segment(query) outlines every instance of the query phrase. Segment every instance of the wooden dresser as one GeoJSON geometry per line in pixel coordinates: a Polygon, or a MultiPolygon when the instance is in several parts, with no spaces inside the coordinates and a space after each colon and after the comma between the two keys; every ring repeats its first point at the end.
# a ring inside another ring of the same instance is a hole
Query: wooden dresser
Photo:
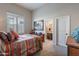
{"type": "Polygon", "coordinates": [[[47,33],[47,39],[52,40],[52,33],[47,33]]]}
{"type": "Polygon", "coordinates": [[[76,42],[75,39],[70,36],[67,38],[67,43],[66,43],[68,47],[67,46],[68,50],[68,56],[79,56],[79,43],[76,42]]]}

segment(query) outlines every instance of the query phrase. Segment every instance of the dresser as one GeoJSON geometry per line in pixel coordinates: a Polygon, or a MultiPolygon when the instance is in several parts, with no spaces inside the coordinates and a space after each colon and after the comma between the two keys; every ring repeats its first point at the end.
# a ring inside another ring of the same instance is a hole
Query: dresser
{"type": "Polygon", "coordinates": [[[79,56],[79,43],[76,42],[75,39],[70,36],[67,38],[67,44],[66,42],[67,46],[67,50],[68,48],[67,52],[68,50],[68,56],[79,56]]]}
{"type": "Polygon", "coordinates": [[[52,36],[53,38],[52,34],[53,33],[47,33],[47,39],[52,40],[52,36]]]}

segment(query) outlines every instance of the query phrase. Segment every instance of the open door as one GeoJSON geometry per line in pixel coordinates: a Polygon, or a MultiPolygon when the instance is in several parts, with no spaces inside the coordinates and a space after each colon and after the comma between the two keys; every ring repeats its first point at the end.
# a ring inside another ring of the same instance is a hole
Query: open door
{"type": "Polygon", "coordinates": [[[45,21],[45,29],[46,35],[46,39],[51,40],[53,40],[53,20],[49,20],[45,21]]]}
{"type": "Polygon", "coordinates": [[[67,38],[70,34],[70,17],[68,16],[63,16],[56,18],[57,22],[57,29],[56,27],[57,31],[57,45],[64,46],[66,47],[66,42],[67,38]]]}

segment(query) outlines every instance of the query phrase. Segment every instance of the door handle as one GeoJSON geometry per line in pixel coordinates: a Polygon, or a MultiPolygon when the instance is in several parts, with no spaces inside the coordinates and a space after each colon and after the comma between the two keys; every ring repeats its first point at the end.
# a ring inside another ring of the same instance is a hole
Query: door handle
{"type": "Polygon", "coordinates": [[[65,34],[68,35],[68,33],[65,34]]]}

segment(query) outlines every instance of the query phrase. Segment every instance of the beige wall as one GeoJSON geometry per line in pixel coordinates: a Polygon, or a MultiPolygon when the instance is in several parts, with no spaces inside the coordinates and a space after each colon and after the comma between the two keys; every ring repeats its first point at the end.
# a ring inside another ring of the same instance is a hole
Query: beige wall
{"type": "Polygon", "coordinates": [[[48,19],[54,19],[55,17],[62,16],[70,16],[71,20],[71,31],[77,26],[79,26],[79,4],[68,4],[64,3],[66,4],[46,4],[48,5],[44,6],[43,7],[38,9],[33,12],[33,16],[32,20],[37,19],[41,19],[48,20],[46,19],[50,20],[48,19]]]}
{"type": "Polygon", "coordinates": [[[6,12],[11,12],[16,14],[21,15],[25,17],[25,33],[29,33],[31,31],[32,27],[32,16],[31,11],[30,11],[19,6],[15,4],[0,4],[0,31],[6,31],[6,26],[7,28],[6,21],[7,21],[6,16],[6,12]]]}

